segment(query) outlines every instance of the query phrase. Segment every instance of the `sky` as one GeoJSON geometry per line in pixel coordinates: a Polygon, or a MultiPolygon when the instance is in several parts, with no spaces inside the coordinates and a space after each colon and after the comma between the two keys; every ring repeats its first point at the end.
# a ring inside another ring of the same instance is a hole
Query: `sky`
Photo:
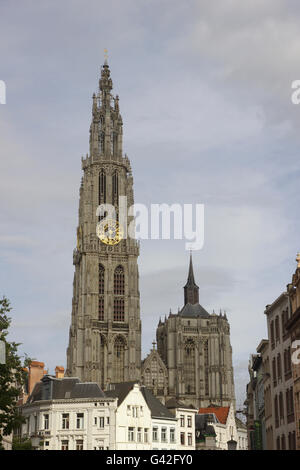
{"type": "MultiPolygon", "coordinates": [[[[6,105],[0,104],[0,294],[9,297],[13,308],[10,339],[22,343],[19,350],[40,361],[53,373],[55,365],[65,365],[71,312],[73,272],[72,253],[75,246],[82,156],[88,152],[89,127],[91,119],[92,94],[96,91],[106,47],[115,94],[119,94],[124,136],[123,148],[132,162],[136,203],[199,203],[205,205],[205,239],[203,249],[193,253],[195,277],[200,289],[200,302],[209,312],[226,310],[230,325],[238,406],[242,404],[248,379],[248,359],[266,333],[265,306],[273,302],[286,288],[296,267],[296,252],[300,251],[299,184],[300,171],[299,140],[300,107],[291,103],[291,83],[300,77],[300,4],[295,0],[250,0],[181,1],[177,0],[113,0],[109,2],[89,0],[24,0],[18,3],[0,0],[0,80],[6,81],[6,105]]],[[[139,260],[143,357],[149,352],[159,318],[182,307],[189,257],[184,240],[142,240],[139,260]]]]}

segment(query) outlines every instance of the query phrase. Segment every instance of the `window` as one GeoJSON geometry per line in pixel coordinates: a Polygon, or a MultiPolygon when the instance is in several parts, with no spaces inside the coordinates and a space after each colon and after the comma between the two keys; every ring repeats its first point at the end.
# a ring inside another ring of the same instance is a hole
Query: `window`
{"type": "Polygon", "coordinates": [[[271,343],[272,349],[273,349],[275,345],[274,334],[274,321],[271,321],[270,325],[270,329],[271,343]]]}
{"type": "Polygon", "coordinates": [[[208,340],[206,340],[204,346],[204,357],[205,375],[205,396],[209,396],[209,374],[208,370],[209,364],[209,357],[208,344],[208,340]]]}
{"type": "Polygon", "coordinates": [[[196,389],[196,385],[195,376],[196,378],[195,369],[195,345],[192,339],[188,339],[185,344],[184,349],[184,365],[185,363],[184,372],[184,381],[186,385],[185,394],[194,394],[196,389]]]}
{"type": "Polygon", "coordinates": [[[114,321],[119,322],[123,322],[125,321],[124,312],[124,298],[115,298],[114,301],[114,321]]]}
{"type": "Polygon", "coordinates": [[[279,397],[279,410],[280,420],[284,419],[284,413],[283,398],[283,394],[284,393],[280,392],[279,397]]]}
{"type": "Polygon", "coordinates": [[[107,417],[107,424],[108,426],[110,422],[110,418],[108,417],[107,417]]]}
{"type": "Polygon", "coordinates": [[[187,418],[187,425],[188,427],[192,427],[192,418],[193,417],[189,416],[187,418]]]}
{"type": "Polygon", "coordinates": [[[114,171],[112,178],[112,204],[115,206],[119,205],[118,204],[118,175],[117,171],[114,171]]]}
{"type": "Polygon", "coordinates": [[[278,380],[281,379],[282,375],[281,368],[282,370],[281,365],[281,357],[280,352],[277,356],[277,370],[278,380]]]}
{"type": "Polygon", "coordinates": [[[171,428],[170,431],[170,441],[171,443],[175,443],[175,428],[171,428]]]}
{"type": "Polygon", "coordinates": [[[100,428],[104,428],[104,417],[100,416],[102,417],[99,417],[99,426],[100,428]]]}
{"type": "Polygon", "coordinates": [[[44,446],[47,447],[49,446],[49,441],[45,441],[44,446]]]}
{"type": "Polygon", "coordinates": [[[280,337],[280,332],[279,321],[279,317],[277,316],[275,320],[275,334],[276,342],[279,341],[280,337]]]}
{"type": "Polygon", "coordinates": [[[158,428],[156,427],[153,428],[153,433],[152,440],[156,442],[158,441],[158,428]]]}
{"type": "Polygon", "coordinates": [[[185,419],[184,415],[180,415],[180,426],[183,427],[185,426],[185,419]]]}
{"type": "Polygon", "coordinates": [[[104,281],[105,271],[103,265],[99,264],[99,298],[98,313],[98,317],[99,321],[104,321],[104,281]]]}
{"type": "Polygon", "coordinates": [[[188,445],[191,446],[192,446],[193,442],[192,444],[192,433],[188,433],[188,445]]]}
{"type": "Polygon", "coordinates": [[[83,429],[84,425],[84,414],[82,413],[77,413],[76,426],[77,429],[83,429]]]}
{"type": "Polygon", "coordinates": [[[106,176],[104,171],[102,170],[99,175],[99,205],[106,202],[106,176]]]}
{"type": "Polygon", "coordinates": [[[95,417],[94,420],[94,424],[97,425],[97,417],[95,417]]]}
{"type": "Polygon", "coordinates": [[[63,414],[62,417],[62,429],[69,429],[69,414],[63,414]]]}
{"type": "Polygon", "coordinates": [[[124,278],[124,270],[122,266],[118,266],[115,270],[114,277],[114,294],[117,295],[124,295],[125,291],[124,278]]]}
{"type": "Polygon", "coordinates": [[[181,445],[185,445],[185,433],[180,433],[180,441],[181,445]]]}
{"type": "Polygon", "coordinates": [[[125,320],[124,315],[124,304],[125,284],[124,269],[122,266],[118,266],[115,270],[114,275],[114,296],[115,294],[114,303],[114,321],[121,321],[123,322],[125,320]]]}
{"type": "Polygon", "coordinates": [[[142,442],[142,428],[139,427],[137,431],[137,440],[138,442],[142,442]]]}
{"type": "Polygon", "coordinates": [[[76,440],[76,450],[83,450],[83,440],[76,440]]]}
{"type": "Polygon", "coordinates": [[[162,428],[161,431],[161,440],[162,442],[166,442],[167,440],[167,430],[166,428],[162,428]]]}
{"type": "Polygon", "coordinates": [[[68,440],[63,440],[61,443],[61,450],[68,450],[68,440]]]}
{"type": "Polygon", "coordinates": [[[148,428],[145,428],[144,431],[144,442],[147,443],[148,443],[148,428]]]}
{"type": "Polygon", "coordinates": [[[129,442],[133,442],[134,440],[134,429],[133,427],[129,427],[128,430],[128,440],[129,442]]]}
{"type": "Polygon", "coordinates": [[[115,341],[114,348],[114,358],[113,356],[114,364],[114,382],[118,383],[119,382],[123,382],[124,380],[124,375],[125,347],[125,343],[123,337],[119,336],[118,336],[115,341]]]}
{"type": "Polygon", "coordinates": [[[44,430],[48,430],[49,428],[49,414],[44,414],[44,430]]]}
{"type": "Polygon", "coordinates": [[[276,361],[275,356],[272,361],[272,365],[273,381],[273,385],[276,386],[277,384],[276,369],[276,361]]]}

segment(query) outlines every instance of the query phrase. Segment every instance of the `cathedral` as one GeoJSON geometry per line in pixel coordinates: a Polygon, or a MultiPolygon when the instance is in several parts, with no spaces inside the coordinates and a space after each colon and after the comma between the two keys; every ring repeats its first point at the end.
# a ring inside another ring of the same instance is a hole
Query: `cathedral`
{"type": "MultiPolygon", "coordinates": [[[[79,193],[79,211],[77,233],[77,246],[73,253],[74,275],[71,323],[67,353],[67,368],[66,375],[76,377],[86,382],[91,381],[98,383],[105,390],[110,384],[128,381],[139,381],[148,387],[163,403],[172,397],[198,408],[211,404],[226,406],[235,401],[229,324],[225,314],[209,314],[199,303],[199,289],[195,282],[191,257],[187,282],[184,288],[184,307],[176,314],[171,314],[163,321],[159,321],[156,334],[157,346],[155,342],[149,355],[141,362],[141,329],[138,264],[139,244],[135,239],[121,236],[125,229],[119,223],[119,198],[126,195],[127,207],[134,205],[133,180],[130,162],[122,148],[122,120],[119,108],[119,97],[112,95],[112,83],[109,66],[106,59],[101,71],[98,93],[93,95],[89,153],[82,161],[83,176],[79,193]],[[98,228],[103,216],[96,211],[100,204],[110,204],[116,208],[116,222],[112,228],[108,222],[99,236],[98,228]]],[[[127,224],[134,222],[132,217],[128,217],[127,224]]]]}

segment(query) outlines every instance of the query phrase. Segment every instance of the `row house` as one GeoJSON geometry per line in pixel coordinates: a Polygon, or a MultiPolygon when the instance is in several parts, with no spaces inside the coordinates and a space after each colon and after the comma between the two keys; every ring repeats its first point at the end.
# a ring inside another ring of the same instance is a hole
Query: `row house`
{"type": "Polygon", "coordinates": [[[266,306],[265,311],[267,322],[268,339],[262,340],[257,349],[257,355],[253,355],[253,363],[249,369],[250,381],[247,387],[247,420],[248,434],[254,436],[249,445],[251,449],[261,448],[271,450],[294,450],[300,447],[300,408],[299,404],[300,388],[300,361],[293,360],[297,355],[297,339],[300,339],[300,254],[297,258],[298,265],[291,284],[287,288],[272,304],[266,306]],[[261,409],[257,409],[259,400],[261,409]],[[263,401],[261,391],[263,388],[263,401]]]}
{"type": "Polygon", "coordinates": [[[108,390],[102,391],[97,383],[82,382],[77,378],[66,377],[60,378],[45,375],[35,386],[25,405],[21,409],[26,421],[21,427],[19,434],[21,438],[27,438],[32,440],[34,448],[46,450],[146,450],[155,449],[160,450],[195,449],[195,432],[194,415],[196,410],[180,406],[179,410],[170,403],[170,410],[160,402],[146,387],[134,382],[126,382],[110,385],[108,390]]]}
{"type": "Polygon", "coordinates": [[[229,406],[224,407],[212,405],[206,408],[200,408],[199,413],[196,417],[196,450],[248,450],[248,445],[247,430],[245,425],[241,420],[237,418],[235,411],[234,405],[232,402],[229,406]]]}
{"type": "Polygon", "coordinates": [[[297,267],[292,279],[292,281],[287,288],[290,299],[291,314],[289,320],[286,325],[286,328],[290,335],[292,354],[291,359],[293,389],[294,409],[293,409],[295,417],[296,438],[295,447],[300,451],[300,255],[299,252],[296,259],[297,263],[297,267]]]}

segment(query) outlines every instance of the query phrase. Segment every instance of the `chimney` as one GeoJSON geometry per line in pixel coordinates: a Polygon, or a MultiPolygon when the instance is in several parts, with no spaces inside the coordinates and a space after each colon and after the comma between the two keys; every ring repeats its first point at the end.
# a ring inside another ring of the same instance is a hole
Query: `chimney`
{"type": "Polygon", "coordinates": [[[28,386],[28,391],[29,395],[31,394],[36,383],[40,381],[43,378],[44,374],[44,369],[45,365],[43,362],[33,361],[32,361],[29,367],[28,386]]]}
{"type": "Polygon", "coordinates": [[[56,366],[55,371],[55,377],[59,379],[64,378],[64,367],[62,366],[56,366]]]}

